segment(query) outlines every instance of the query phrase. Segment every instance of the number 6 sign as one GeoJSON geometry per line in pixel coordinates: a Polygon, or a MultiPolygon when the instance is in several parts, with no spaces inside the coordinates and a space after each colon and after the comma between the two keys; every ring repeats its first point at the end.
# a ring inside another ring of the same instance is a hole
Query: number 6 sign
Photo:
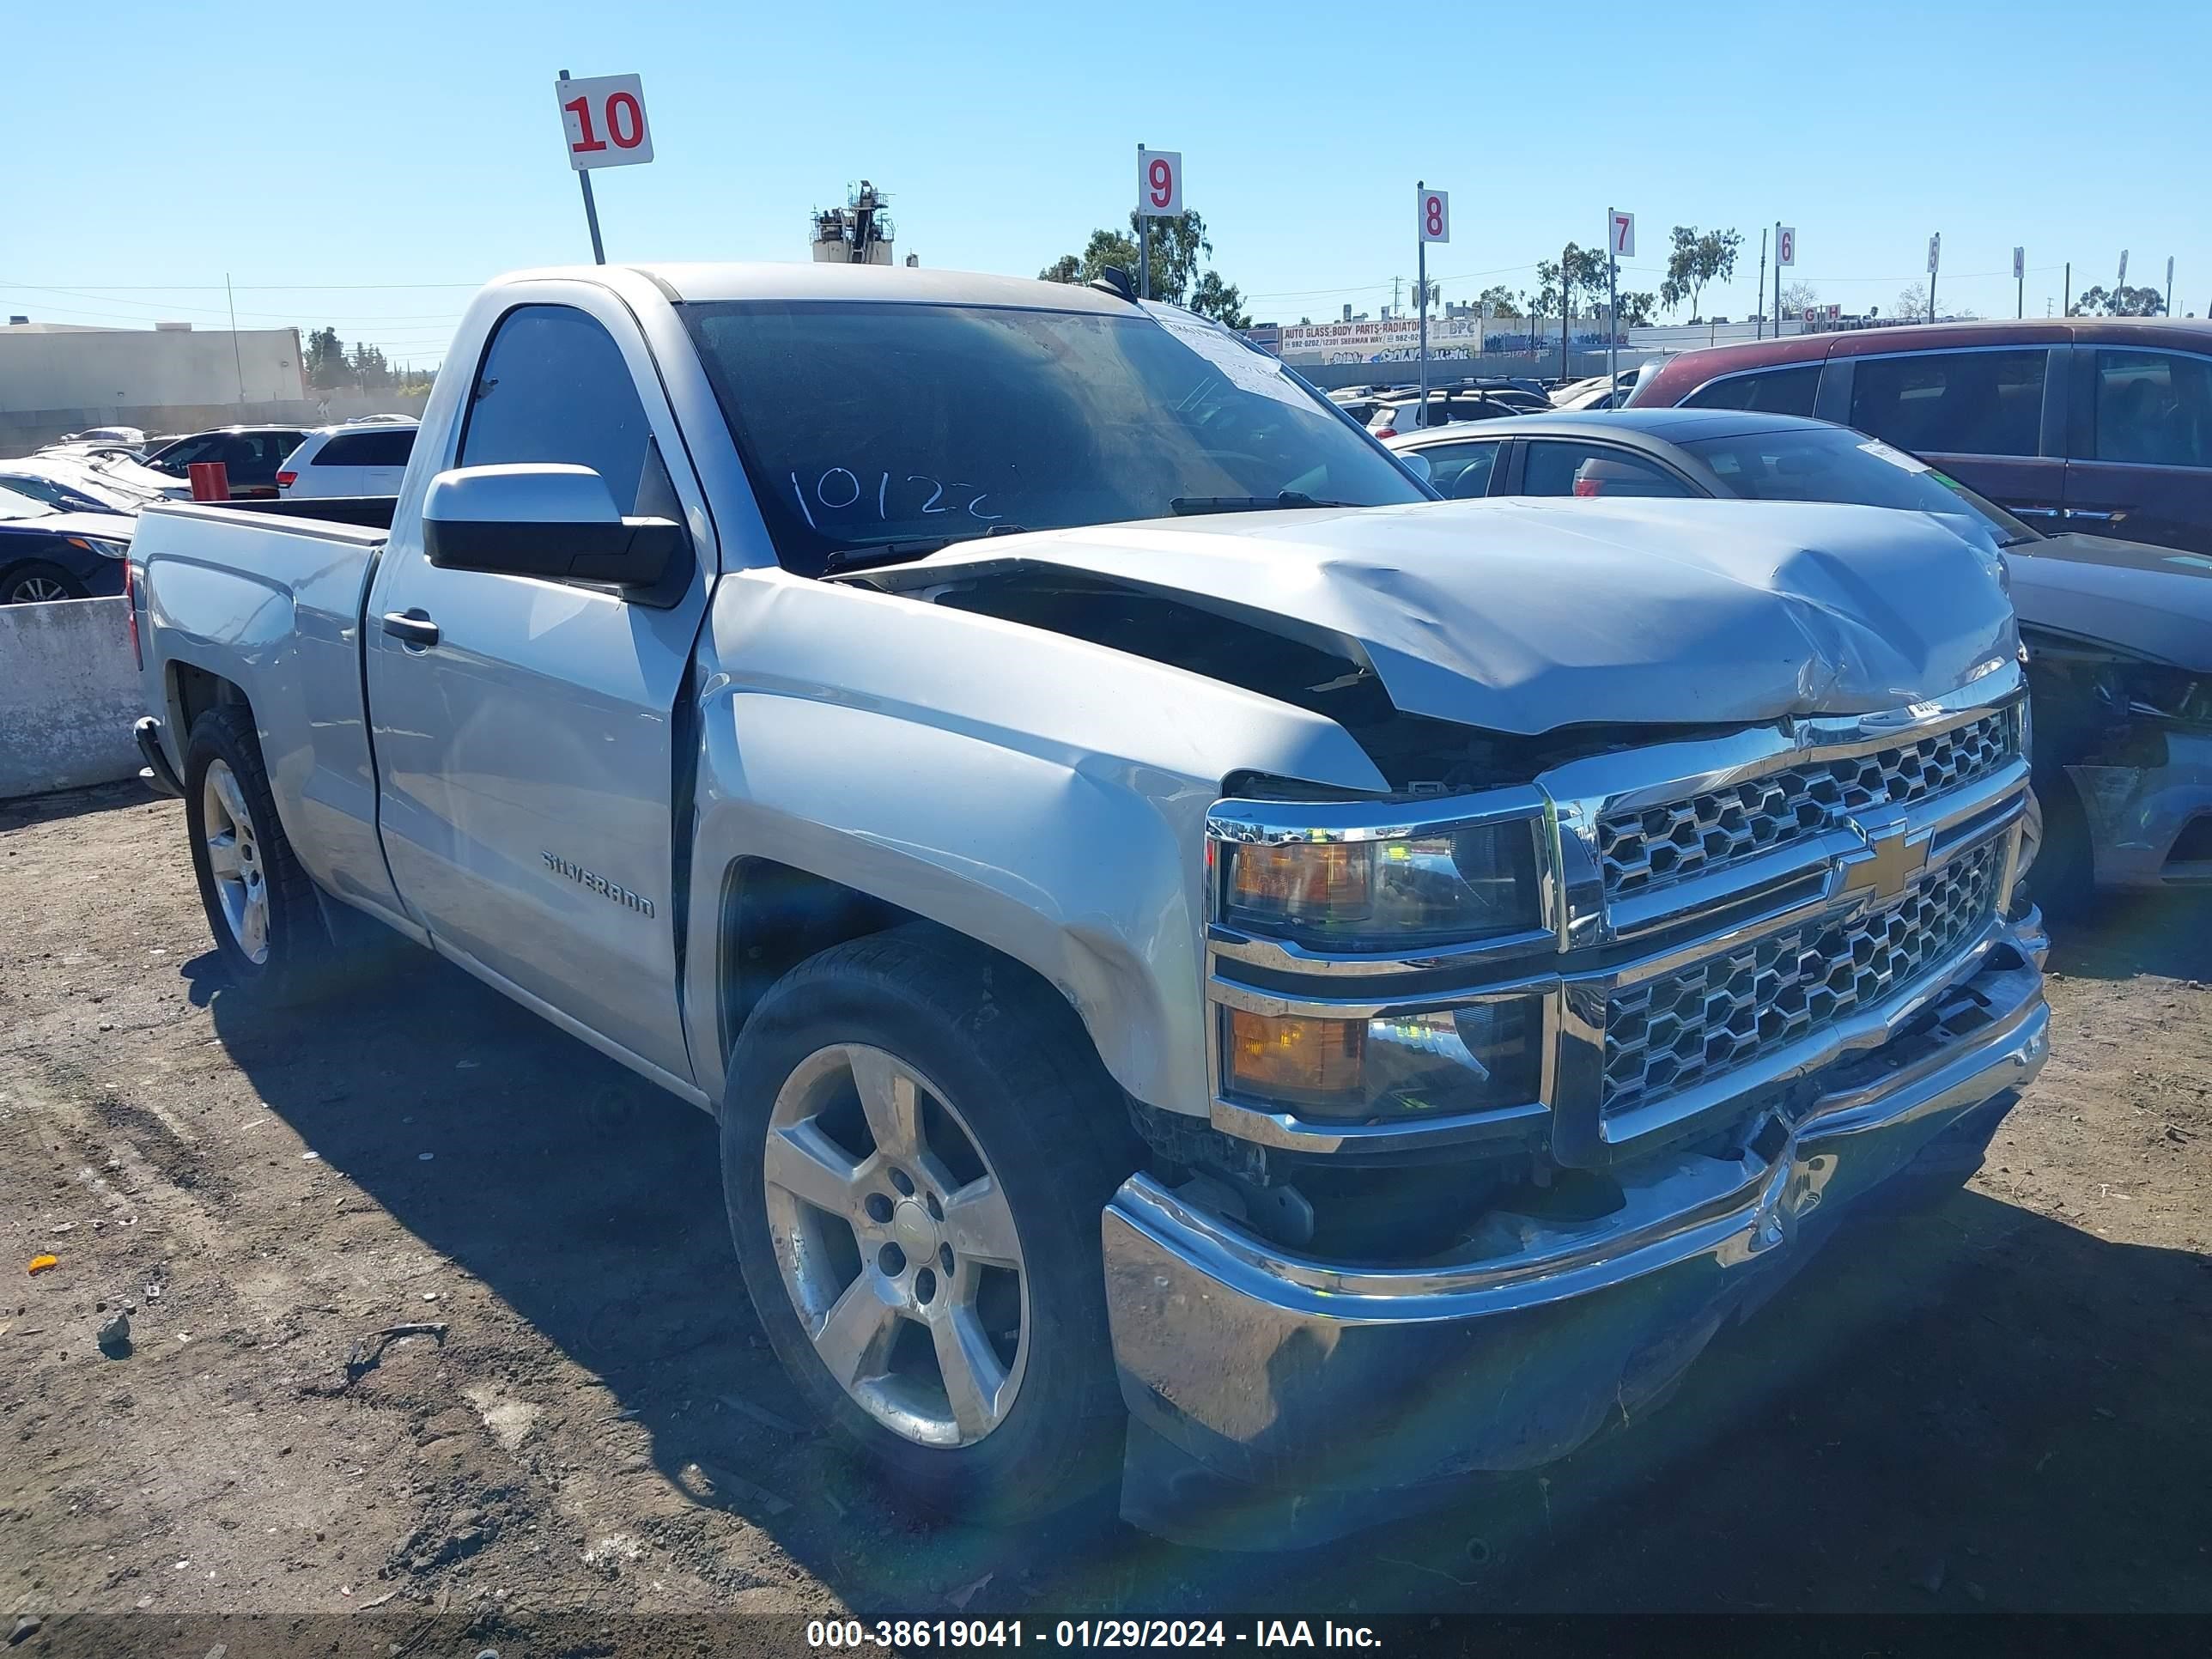
{"type": "Polygon", "coordinates": [[[1419,194],[1419,240],[1422,242],[1448,243],[1449,240],[1448,191],[1424,189],[1419,194]]]}
{"type": "Polygon", "coordinates": [[[1181,153],[1146,149],[1139,147],[1139,178],[1138,214],[1146,217],[1177,217],[1182,213],[1182,170],[1181,153]]]}
{"type": "Polygon", "coordinates": [[[652,161],[653,148],[642,99],[641,77],[637,74],[556,81],[556,98],[562,114],[569,163],[575,171],[652,161]]]}

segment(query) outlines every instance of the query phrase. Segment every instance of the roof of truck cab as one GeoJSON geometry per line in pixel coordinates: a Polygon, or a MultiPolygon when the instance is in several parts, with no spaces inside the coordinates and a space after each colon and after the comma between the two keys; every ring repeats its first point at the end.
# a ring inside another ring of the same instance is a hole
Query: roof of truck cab
{"type": "MultiPolygon", "coordinates": [[[[838,301],[977,305],[1134,315],[1135,305],[1112,294],[1084,285],[945,270],[829,264],[756,262],[642,264],[623,267],[646,277],[677,301],[838,301]]],[[[560,277],[603,279],[608,268],[581,266],[517,272],[502,282],[560,277]]]]}

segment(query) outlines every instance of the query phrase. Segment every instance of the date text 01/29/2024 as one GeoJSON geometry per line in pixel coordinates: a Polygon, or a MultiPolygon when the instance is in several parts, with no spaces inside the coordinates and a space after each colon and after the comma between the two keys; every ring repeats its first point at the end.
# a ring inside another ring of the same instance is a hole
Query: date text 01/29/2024
{"type": "Polygon", "coordinates": [[[1369,1626],[1294,1620],[1257,1620],[1248,1628],[1231,1628],[1224,1620],[1060,1620],[1049,1626],[1018,1620],[810,1620],[806,1633],[809,1646],[823,1650],[845,1650],[1032,1647],[1085,1652],[1116,1650],[1246,1647],[1252,1649],[1327,1648],[1375,1650],[1382,1646],[1380,1636],[1369,1626]]]}

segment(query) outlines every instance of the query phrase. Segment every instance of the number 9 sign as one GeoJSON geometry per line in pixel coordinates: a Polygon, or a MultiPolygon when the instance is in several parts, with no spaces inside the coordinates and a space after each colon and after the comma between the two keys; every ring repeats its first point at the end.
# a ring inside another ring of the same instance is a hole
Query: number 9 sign
{"type": "Polygon", "coordinates": [[[1177,217],[1182,213],[1183,176],[1181,152],[1148,150],[1139,145],[1138,154],[1139,167],[1138,214],[1148,217],[1177,217]]]}
{"type": "Polygon", "coordinates": [[[653,148],[642,99],[641,76],[635,75],[556,81],[556,98],[562,112],[569,162],[574,170],[645,163],[653,160],[653,148]]]}
{"type": "Polygon", "coordinates": [[[1424,189],[1419,192],[1419,239],[1423,242],[1447,243],[1449,240],[1448,191],[1424,189]]]}

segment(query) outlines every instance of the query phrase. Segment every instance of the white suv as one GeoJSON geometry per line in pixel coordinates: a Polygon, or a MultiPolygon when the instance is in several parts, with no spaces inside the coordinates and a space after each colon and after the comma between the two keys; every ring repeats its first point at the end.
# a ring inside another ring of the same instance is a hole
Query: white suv
{"type": "Polygon", "coordinates": [[[275,477],[279,494],[284,499],[396,495],[418,429],[414,422],[378,421],[320,428],[309,432],[300,446],[287,457],[275,477]]]}

